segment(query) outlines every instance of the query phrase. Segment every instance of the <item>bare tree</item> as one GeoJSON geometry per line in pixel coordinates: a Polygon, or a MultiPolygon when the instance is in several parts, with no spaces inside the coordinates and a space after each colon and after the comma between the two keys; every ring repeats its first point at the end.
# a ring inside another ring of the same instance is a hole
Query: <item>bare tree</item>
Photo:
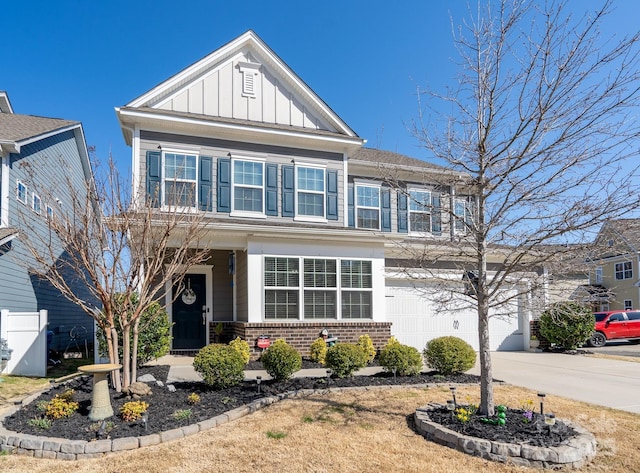
{"type": "MultiPolygon", "coordinates": [[[[28,263],[31,273],[47,281],[65,297],[91,316],[105,333],[110,363],[122,363],[122,385],[118,376],[113,378],[117,389],[125,388],[136,379],[137,342],[141,315],[157,300],[165,307],[165,285],[180,284],[190,267],[205,261],[210,253],[201,246],[202,214],[183,207],[155,208],[150,200],[144,205],[132,205],[133,201],[111,158],[106,169],[94,164],[94,179],[89,181],[81,188],[69,177],[65,194],[70,200],[48,217],[48,232],[43,232],[31,227],[33,220],[31,216],[24,218],[25,244],[36,264],[28,263]],[[118,341],[118,325],[122,331],[122,360],[120,360],[118,341]]],[[[41,189],[41,196],[51,194],[51,200],[61,189],[41,189]]],[[[173,299],[181,292],[176,290],[173,299]]]]}
{"type": "Polygon", "coordinates": [[[442,209],[463,230],[453,238],[448,252],[425,244],[420,257],[425,268],[445,256],[457,260],[468,276],[462,292],[477,307],[481,377],[481,413],[493,415],[494,405],[488,317],[509,302],[504,290],[519,285],[536,285],[542,270],[552,262],[571,261],[571,252],[582,251],[582,245],[564,245],[587,240],[587,235],[607,219],[617,218],[639,208],[638,167],[634,164],[640,127],[640,75],[638,71],[638,34],[622,38],[602,38],[598,28],[612,8],[609,0],[599,9],[574,19],[564,1],[497,0],[477,3],[477,11],[469,11],[469,19],[453,30],[454,41],[459,57],[457,86],[442,94],[420,90],[421,113],[412,130],[423,146],[440,162],[462,177],[459,183],[448,182],[451,189],[462,188],[473,196],[465,202],[463,216],[451,206],[442,209]]]}

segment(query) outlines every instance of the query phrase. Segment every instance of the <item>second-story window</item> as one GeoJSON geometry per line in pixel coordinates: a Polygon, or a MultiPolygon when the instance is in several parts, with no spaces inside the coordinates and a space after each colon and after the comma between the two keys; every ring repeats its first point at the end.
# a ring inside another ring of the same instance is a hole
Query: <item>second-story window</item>
{"type": "Polygon", "coordinates": [[[602,284],[603,280],[603,268],[600,266],[599,266],[595,268],[595,284],[602,284]]]}
{"type": "Polygon", "coordinates": [[[464,233],[468,230],[472,222],[473,209],[474,201],[472,196],[468,196],[466,197],[459,197],[454,202],[454,217],[455,215],[454,228],[456,233],[464,233]]]}
{"type": "Polygon", "coordinates": [[[264,163],[256,161],[233,160],[233,211],[245,212],[264,213],[264,163]]]}
{"type": "Polygon", "coordinates": [[[164,154],[164,187],[163,185],[164,197],[163,202],[170,206],[189,207],[195,207],[197,203],[197,194],[196,190],[197,178],[197,156],[193,155],[173,153],[168,152],[164,154]]]}
{"type": "Polygon", "coordinates": [[[17,181],[16,190],[16,196],[17,200],[25,204],[27,203],[27,186],[20,181],[17,181]]]}
{"type": "Polygon", "coordinates": [[[41,199],[37,194],[33,193],[32,196],[32,210],[38,214],[42,213],[41,212],[41,208],[42,204],[41,199]]]}
{"type": "Polygon", "coordinates": [[[633,274],[632,263],[633,262],[629,261],[624,262],[615,264],[615,279],[618,280],[630,279],[633,278],[633,274]]]}
{"type": "Polygon", "coordinates": [[[378,230],[380,229],[380,187],[365,185],[356,185],[356,224],[357,228],[373,229],[378,230]]]}
{"type": "Polygon", "coordinates": [[[409,231],[417,233],[427,233],[431,232],[431,193],[427,191],[415,190],[409,191],[409,208],[410,212],[409,223],[409,231]]]}
{"type": "Polygon", "coordinates": [[[297,216],[325,218],[325,169],[323,168],[296,166],[297,180],[297,216]]]}

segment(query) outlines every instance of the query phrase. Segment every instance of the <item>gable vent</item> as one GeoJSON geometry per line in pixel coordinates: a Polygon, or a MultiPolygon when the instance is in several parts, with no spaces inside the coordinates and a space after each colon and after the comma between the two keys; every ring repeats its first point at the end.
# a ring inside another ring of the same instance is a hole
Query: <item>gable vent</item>
{"type": "Polygon", "coordinates": [[[260,64],[256,63],[249,63],[243,62],[238,64],[239,70],[242,75],[242,95],[248,97],[256,97],[256,77],[259,72],[260,64]]]}

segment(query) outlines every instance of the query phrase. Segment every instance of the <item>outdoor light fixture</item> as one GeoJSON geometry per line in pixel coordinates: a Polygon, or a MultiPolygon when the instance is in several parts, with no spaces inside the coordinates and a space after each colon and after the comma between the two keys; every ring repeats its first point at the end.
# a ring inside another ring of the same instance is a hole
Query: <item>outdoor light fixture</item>
{"type": "Polygon", "coordinates": [[[451,392],[453,398],[454,408],[457,407],[456,392],[456,387],[454,386],[452,386],[449,388],[451,392]]]}
{"type": "Polygon", "coordinates": [[[262,377],[258,375],[256,377],[257,391],[259,395],[260,393],[260,386],[262,379],[262,377]]]}
{"type": "Polygon", "coordinates": [[[393,376],[394,378],[394,382],[396,381],[396,377],[397,367],[392,367],[393,376]]]}
{"type": "Polygon", "coordinates": [[[332,374],[332,370],[331,369],[327,369],[326,372],[327,382],[327,386],[329,386],[330,380],[332,374]]]}
{"type": "Polygon", "coordinates": [[[555,416],[553,413],[549,413],[545,415],[544,421],[546,425],[551,426],[555,425],[556,421],[555,416]]]}
{"type": "Polygon", "coordinates": [[[148,412],[143,412],[142,415],[141,419],[144,426],[144,430],[146,431],[148,426],[148,412]]]}
{"type": "Polygon", "coordinates": [[[544,416],[544,400],[546,396],[546,394],[544,393],[538,393],[537,396],[539,397],[540,401],[540,415],[543,416],[544,416]]]}
{"type": "Polygon", "coordinates": [[[450,399],[452,400],[447,400],[447,402],[446,406],[447,410],[451,411],[452,413],[455,409],[455,404],[454,400],[450,399]]]}

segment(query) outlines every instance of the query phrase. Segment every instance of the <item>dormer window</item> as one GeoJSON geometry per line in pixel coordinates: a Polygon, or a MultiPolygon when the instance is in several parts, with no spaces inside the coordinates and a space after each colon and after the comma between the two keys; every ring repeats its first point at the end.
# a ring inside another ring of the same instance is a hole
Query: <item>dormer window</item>
{"type": "Polygon", "coordinates": [[[249,97],[256,97],[256,77],[259,72],[260,64],[254,63],[249,63],[243,62],[239,64],[239,69],[242,75],[242,96],[249,97]]]}

